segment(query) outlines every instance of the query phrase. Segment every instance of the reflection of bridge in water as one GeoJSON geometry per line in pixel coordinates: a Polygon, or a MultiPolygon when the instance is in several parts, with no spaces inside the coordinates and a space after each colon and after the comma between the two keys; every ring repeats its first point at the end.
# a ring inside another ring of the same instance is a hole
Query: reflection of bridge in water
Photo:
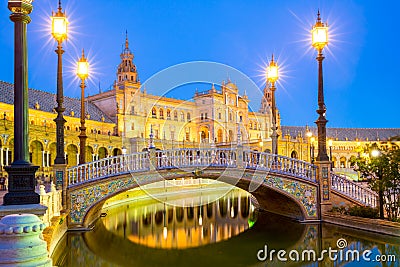
{"type": "Polygon", "coordinates": [[[328,167],[317,168],[317,166],[304,161],[266,153],[246,150],[239,146],[235,148],[176,149],[163,151],[153,150],[109,158],[74,167],[68,170],[68,190],[66,198],[70,212],[69,223],[70,227],[86,227],[98,217],[102,205],[108,198],[127,190],[160,181],[191,178],[206,178],[218,180],[238,187],[250,192],[256,197],[262,208],[300,220],[318,220],[321,215],[320,209],[324,206],[324,202],[335,203],[341,203],[345,202],[360,205],[376,206],[377,198],[375,193],[329,171],[328,167]]]}
{"type": "Polygon", "coordinates": [[[215,202],[204,203],[206,199],[202,200],[199,191],[187,201],[186,199],[187,206],[179,206],[157,202],[149,205],[149,198],[138,201],[130,201],[114,206],[112,197],[106,204],[107,208],[102,210],[108,214],[102,220],[107,230],[112,232],[133,242],[151,247],[162,248],[176,248],[181,249],[191,247],[195,247],[228,239],[243,232],[253,225],[256,219],[255,208],[251,200],[251,195],[240,189],[232,189],[227,193],[221,190],[219,194],[208,190],[203,194],[213,194],[217,195],[215,202]]]}

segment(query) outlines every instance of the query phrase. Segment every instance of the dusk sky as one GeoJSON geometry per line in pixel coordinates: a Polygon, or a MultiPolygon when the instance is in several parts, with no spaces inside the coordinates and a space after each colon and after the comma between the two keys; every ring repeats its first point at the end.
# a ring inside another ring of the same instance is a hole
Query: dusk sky
{"type": "MultiPolygon", "coordinates": [[[[240,94],[247,92],[251,101],[250,105],[253,110],[259,110],[260,92],[264,86],[263,71],[273,52],[281,71],[281,77],[277,85],[276,100],[283,125],[313,125],[317,117],[317,70],[316,51],[311,48],[310,30],[315,21],[318,8],[321,12],[322,21],[328,21],[330,43],[324,50],[324,83],[328,122],[327,127],[376,127],[387,128],[400,127],[399,104],[400,56],[398,50],[400,38],[397,18],[400,5],[399,1],[331,1],[290,0],[286,1],[160,1],[142,0],[138,1],[106,0],[91,1],[65,0],[61,2],[70,22],[68,41],[64,43],[64,92],[66,96],[79,97],[80,93],[79,83],[74,72],[75,66],[83,47],[87,52],[92,71],[87,90],[89,94],[96,94],[100,88],[107,90],[116,78],[116,70],[125,39],[125,31],[128,31],[130,47],[135,56],[134,60],[142,83],[160,71],[177,64],[195,61],[211,61],[229,66],[233,70],[215,72],[211,82],[218,84],[229,78],[238,85],[240,94]],[[244,75],[248,76],[259,89],[245,81],[244,75]]],[[[50,16],[52,10],[56,11],[58,0],[35,0],[33,4],[32,21],[28,27],[29,87],[56,93],[56,44],[50,33],[50,16]]],[[[0,8],[0,80],[13,83],[13,24],[9,19],[10,12],[7,8],[7,1],[2,1],[0,8]]],[[[167,95],[190,100],[197,86],[201,91],[212,86],[192,84],[172,91],[167,95]]],[[[166,94],[169,89],[160,82],[156,85],[145,86],[148,93],[159,95],[166,94]]]]}

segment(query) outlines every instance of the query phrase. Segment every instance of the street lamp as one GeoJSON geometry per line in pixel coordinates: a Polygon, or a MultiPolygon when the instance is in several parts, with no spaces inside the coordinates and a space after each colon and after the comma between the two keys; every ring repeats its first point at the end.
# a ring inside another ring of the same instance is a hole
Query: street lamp
{"type": "Polygon", "coordinates": [[[65,109],[63,106],[63,88],[62,65],[62,54],[65,52],[62,49],[62,42],[67,39],[67,29],[68,21],[66,17],[65,13],[62,12],[61,1],[59,0],[58,12],[52,12],[51,21],[52,19],[52,34],[53,38],[57,41],[57,50],[55,50],[58,56],[57,79],[57,105],[56,109],[57,113],[57,117],[54,120],[56,124],[56,144],[57,142],[56,157],[54,163],[57,164],[65,164],[64,147],[64,125],[66,121],[63,116],[65,109]]]}
{"type": "Polygon", "coordinates": [[[329,152],[329,158],[331,162],[331,169],[332,171],[333,167],[332,152],[333,140],[331,139],[328,140],[329,152]]]}
{"type": "Polygon", "coordinates": [[[9,176],[9,183],[8,192],[4,197],[4,205],[38,204],[40,201],[40,197],[35,191],[35,173],[39,167],[31,164],[29,158],[29,125],[28,120],[29,116],[28,109],[28,78],[27,45],[27,25],[31,20],[29,15],[32,11],[32,0],[8,0],[8,8],[12,13],[9,18],[14,24],[14,160],[10,166],[6,166],[5,169],[9,176]]]}
{"type": "Polygon", "coordinates": [[[380,151],[375,149],[371,151],[371,156],[375,158],[379,157],[380,153],[380,151]]]}
{"type": "Polygon", "coordinates": [[[382,163],[380,160],[381,152],[377,149],[373,149],[371,152],[371,156],[377,160],[378,161],[376,165],[377,165],[378,169],[377,167],[378,185],[378,191],[379,209],[380,219],[384,219],[384,212],[383,205],[384,201],[383,182],[382,163]]]}
{"type": "Polygon", "coordinates": [[[315,146],[314,148],[315,137],[311,137],[310,140],[310,144],[311,142],[310,147],[311,163],[314,163],[315,158],[314,156],[314,152],[315,146]]]}
{"type": "Polygon", "coordinates": [[[309,152],[310,158],[310,162],[312,162],[312,157],[311,153],[312,155],[311,151],[312,153],[311,148],[312,147],[311,140],[312,134],[311,129],[310,131],[307,125],[306,127],[306,135],[308,140],[309,146],[309,152]]]}
{"type": "Polygon", "coordinates": [[[88,76],[89,64],[84,54],[84,50],[82,50],[82,55],[78,62],[77,67],[77,74],[78,76],[81,80],[81,107],[80,122],[81,124],[80,129],[80,133],[79,137],[80,141],[80,147],[79,164],[84,164],[85,162],[85,150],[87,135],[86,136],[85,117],[85,109],[84,94],[84,90],[86,86],[85,84],[85,80],[88,76]]]}
{"type": "Polygon", "coordinates": [[[326,107],[324,102],[323,81],[322,60],[323,62],[324,57],[322,53],[323,48],[328,44],[328,27],[326,23],[321,22],[320,13],[318,9],[317,20],[316,24],[313,27],[311,31],[312,37],[312,46],[318,51],[318,55],[316,58],[318,62],[318,108],[317,112],[319,116],[316,122],[318,130],[318,151],[317,160],[321,162],[329,160],[326,149],[326,125],[327,121],[325,117],[326,107]]]}
{"type": "MultiPolygon", "coordinates": [[[[279,136],[277,133],[276,116],[275,92],[276,88],[275,87],[275,83],[278,79],[279,78],[278,71],[278,66],[276,62],[274,61],[274,57],[272,53],[272,58],[268,67],[267,66],[267,71],[266,75],[267,77],[267,81],[271,83],[271,87],[270,87],[272,98],[272,136],[271,134],[272,140],[272,154],[278,154],[278,149],[277,140],[279,136]]],[[[263,97],[267,98],[267,95],[263,97]]]]}
{"type": "Polygon", "coordinates": [[[5,111],[3,115],[4,127],[5,131],[7,131],[8,130],[6,124],[6,113],[5,111]]]}

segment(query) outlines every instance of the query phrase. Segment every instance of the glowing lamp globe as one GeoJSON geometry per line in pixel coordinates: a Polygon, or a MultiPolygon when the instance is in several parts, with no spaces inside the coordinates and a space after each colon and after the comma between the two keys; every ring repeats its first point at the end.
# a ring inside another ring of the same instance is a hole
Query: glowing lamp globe
{"type": "Polygon", "coordinates": [[[79,78],[83,80],[87,78],[89,73],[89,64],[87,60],[84,55],[84,51],[82,51],[82,56],[78,62],[77,70],[77,74],[79,78]]]}
{"type": "Polygon", "coordinates": [[[273,55],[272,54],[272,58],[268,67],[267,68],[267,80],[272,83],[276,82],[277,81],[279,77],[278,70],[278,66],[274,59],[273,55]]]}
{"type": "Polygon", "coordinates": [[[53,12],[51,17],[52,23],[52,34],[53,38],[59,42],[61,42],[67,39],[67,31],[68,21],[66,17],[65,13],[62,12],[61,7],[60,5],[56,13],[53,12]]]}
{"type": "Polygon", "coordinates": [[[333,143],[332,139],[329,139],[328,144],[329,147],[332,147],[333,143]]]}
{"type": "Polygon", "coordinates": [[[326,23],[321,22],[320,14],[318,10],[318,16],[316,24],[313,27],[311,31],[312,35],[312,46],[319,51],[323,49],[328,43],[328,27],[326,23]]]}
{"type": "Polygon", "coordinates": [[[376,158],[377,157],[380,155],[380,151],[375,149],[371,151],[371,156],[376,158]]]}

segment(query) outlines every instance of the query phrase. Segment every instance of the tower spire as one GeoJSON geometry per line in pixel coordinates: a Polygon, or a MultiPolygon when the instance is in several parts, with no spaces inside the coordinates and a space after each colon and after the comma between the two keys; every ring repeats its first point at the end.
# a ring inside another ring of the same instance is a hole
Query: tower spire
{"type": "Polygon", "coordinates": [[[128,33],[128,32],[126,29],[126,36],[125,45],[125,49],[129,49],[128,33]]]}

